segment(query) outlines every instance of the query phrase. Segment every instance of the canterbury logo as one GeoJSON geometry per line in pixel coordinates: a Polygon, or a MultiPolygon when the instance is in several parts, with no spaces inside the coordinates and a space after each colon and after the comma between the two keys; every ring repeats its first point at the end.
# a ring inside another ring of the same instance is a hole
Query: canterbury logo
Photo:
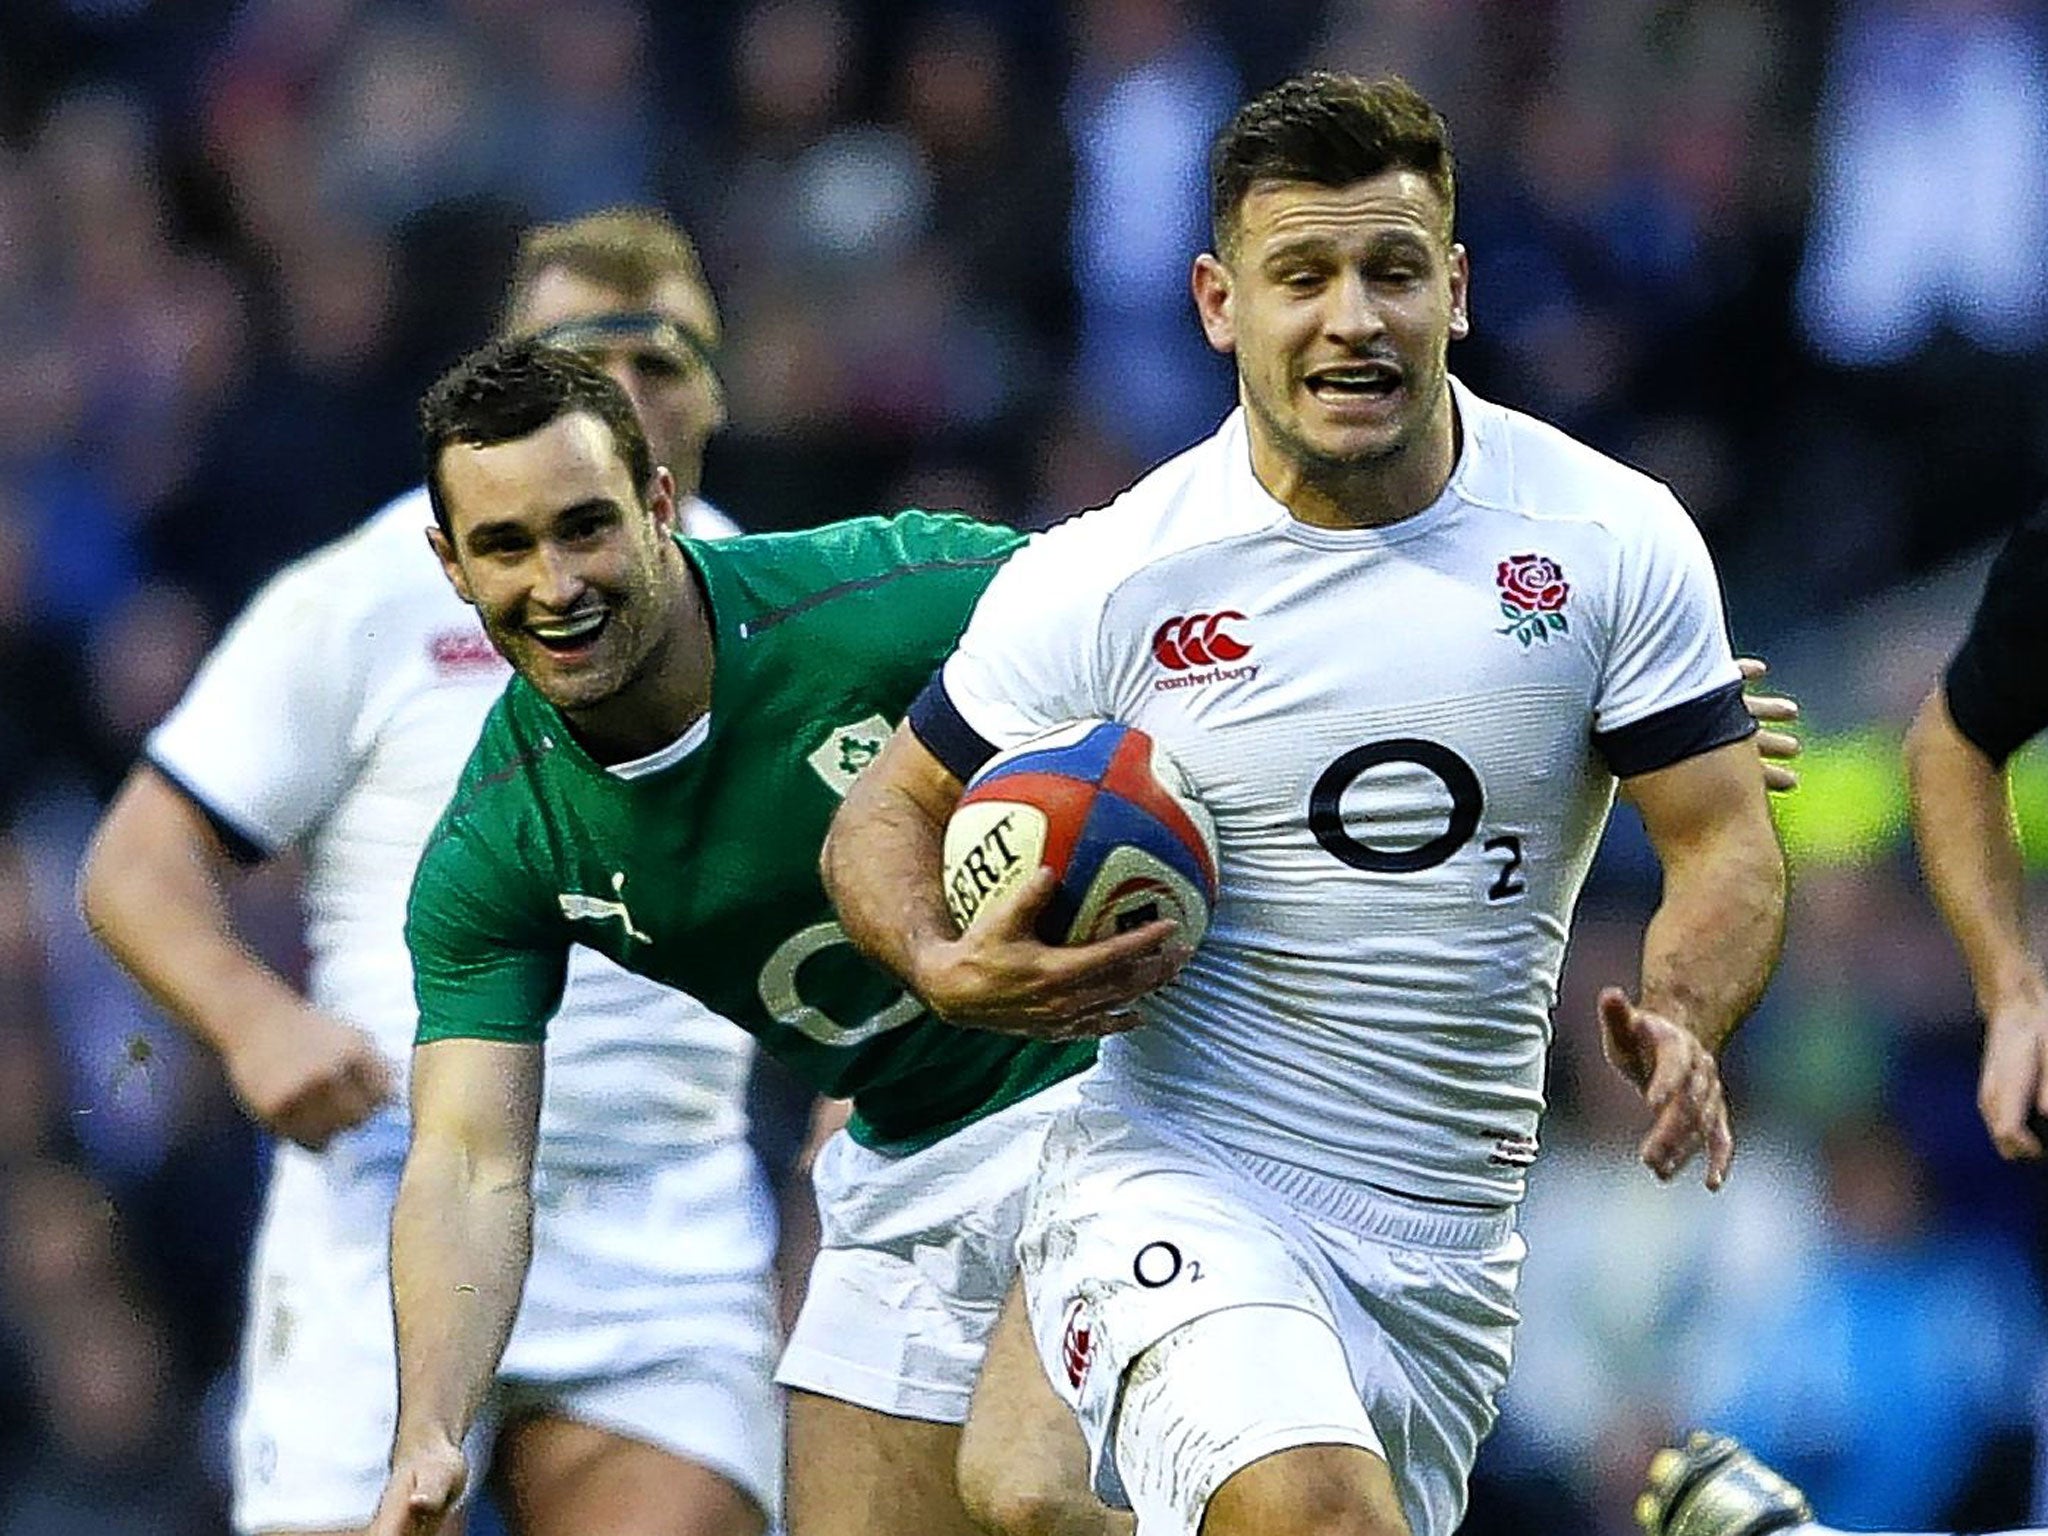
{"type": "Polygon", "coordinates": [[[1155,658],[1168,669],[1178,671],[1190,668],[1237,661],[1249,653],[1250,645],[1237,639],[1223,628],[1224,624],[1246,622],[1246,615],[1236,610],[1223,610],[1213,613],[1191,613],[1170,618],[1160,625],[1153,636],[1152,648],[1155,658]]]}

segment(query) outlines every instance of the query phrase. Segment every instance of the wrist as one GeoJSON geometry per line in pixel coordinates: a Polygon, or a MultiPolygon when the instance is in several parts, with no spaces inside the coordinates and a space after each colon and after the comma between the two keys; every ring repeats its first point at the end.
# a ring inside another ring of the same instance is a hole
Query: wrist
{"type": "Polygon", "coordinates": [[[2029,962],[2010,967],[1977,991],[1978,1009],[1988,1022],[2013,1013],[2038,1011],[2048,1004],[2048,982],[2037,967],[2029,962]]]}
{"type": "Polygon", "coordinates": [[[401,1422],[394,1436],[390,1460],[394,1465],[410,1457],[441,1454],[452,1450],[460,1454],[463,1436],[452,1423],[436,1415],[410,1423],[401,1422]]]}

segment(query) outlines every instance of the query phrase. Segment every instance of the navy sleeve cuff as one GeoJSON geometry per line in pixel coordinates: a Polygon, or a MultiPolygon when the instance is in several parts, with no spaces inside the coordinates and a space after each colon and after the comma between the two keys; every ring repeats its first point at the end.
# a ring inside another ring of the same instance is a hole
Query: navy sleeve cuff
{"type": "Polygon", "coordinates": [[[213,828],[234,863],[246,866],[261,864],[272,857],[272,852],[230,821],[190,785],[160,761],[145,753],[143,760],[161,777],[200,812],[213,828]]]}
{"type": "Polygon", "coordinates": [[[935,673],[907,710],[907,723],[927,749],[964,784],[997,750],[973,730],[957,710],[944,689],[942,673],[935,673]]]}
{"type": "Polygon", "coordinates": [[[1658,770],[1754,734],[1758,727],[1743,704],[1743,684],[1738,680],[1609,732],[1594,732],[1594,745],[1619,779],[1658,770]]]}

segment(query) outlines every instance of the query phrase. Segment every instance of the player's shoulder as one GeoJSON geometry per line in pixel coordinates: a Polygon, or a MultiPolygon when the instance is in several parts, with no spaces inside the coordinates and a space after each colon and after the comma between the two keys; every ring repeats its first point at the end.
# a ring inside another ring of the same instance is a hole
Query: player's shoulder
{"type": "Polygon", "coordinates": [[[905,586],[958,578],[981,582],[1021,544],[1022,536],[1013,529],[958,514],[911,509],[886,516],[859,517],[800,531],[743,535],[713,542],[689,541],[690,552],[712,589],[714,601],[739,610],[721,617],[755,633],[852,604],[898,601],[905,586]]]}
{"type": "Polygon", "coordinates": [[[558,718],[542,698],[522,680],[515,676],[492,704],[485,717],[441,819],[440,833],[466,825],[502,825],[519,819],[540,804],[538,785],[547,763],[565,740],[558,718]]]}
{"type": "Polygon", "coordinates": [[[1492,506],[1527,521],[1583,524],[1629,542],[1667,535],[1682,525],[1689,529],[1691,520],[1668,484],[1591,446],[1550,422],[1479,397],[1453,381],[1468,447],[1458,475],[1461,491],[1469,502],[1492,506]]]}
{"type": "Polygon", "coordinates": [[[367,614],[394,605],[444,597],[446,584],[423,532],[434,518],[424,486],[393,499],[348,532],[312,550],[279,569],[259,592],[255,603],[286,601],[297,607],[317,609],[341,615],[367,614]]]}

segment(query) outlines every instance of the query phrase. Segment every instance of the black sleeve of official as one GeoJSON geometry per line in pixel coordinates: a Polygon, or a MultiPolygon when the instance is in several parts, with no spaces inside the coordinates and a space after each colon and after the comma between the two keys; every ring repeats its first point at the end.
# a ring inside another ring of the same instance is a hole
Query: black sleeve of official
{"type": "Polygon", "coordinates": [[[1594,744],[1616,777],[1626,778],[1660,769],[1752,735],[1758,727],[1743,703],[1743,683],[1736,681],[1613,730],[1594,733],[1594,744]]]}
{"type": "Polygon", "coordinates": [[[910,706],[906,719],[913,732],[932,754],[963,783],[996,753],[994,745],[986,741],[965,721],[945,691],[942,673],[935,673],[910,706]]]}
{"type": "Polygon", "coordinates": [[[1943,677],[1949,712],[1963,735],[1996,764],[2002,764],[2020,745],[2048,725],[2048,597],[2041,588],[2048,579],[2048,508],[2042,509],[2016,528],[1993,564],[1969,630],[1943,677]]]}

